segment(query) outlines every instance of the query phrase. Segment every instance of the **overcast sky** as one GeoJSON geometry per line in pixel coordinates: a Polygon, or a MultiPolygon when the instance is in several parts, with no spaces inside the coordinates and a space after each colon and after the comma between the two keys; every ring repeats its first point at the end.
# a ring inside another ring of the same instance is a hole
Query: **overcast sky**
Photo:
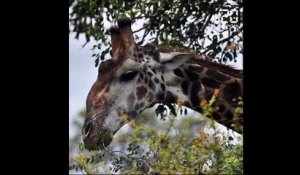
{"type": "Polygon", "coordinates": [[[74,134],[74,129],[72,126],[72,121],[77,114],[81,110],[85,107],[85,103],[86,97],[92,85],[96,79],[97,75],[97,69],[94,65],[94,58],[91,57],[91,53],[92,53],[90,49],[93,43],[88,43],[83,49],[82,46],[85,42],[85,40],[83,37],[78,40],[74,39],[74,35],[70,35],[69,42],[69,128],[70,136],[74,134]]]}

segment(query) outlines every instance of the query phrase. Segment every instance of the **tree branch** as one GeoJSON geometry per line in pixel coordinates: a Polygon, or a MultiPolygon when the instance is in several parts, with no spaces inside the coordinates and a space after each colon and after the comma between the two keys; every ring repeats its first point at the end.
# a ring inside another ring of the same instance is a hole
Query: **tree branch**
{"type": "Polygon", "coordinates": [[[139,29],[135,31],[132,32],[135,33],[136,33],[148,27],[150,25],[147,24],[145,25],[139,29]]]}
{"type": "Polygon", "coordinates": [[[241,31],[242,33],[243,27],[242,25],[241,29],[240,27],[237,32],[233,32],[232,35],[224,39],[219,41],[220,42],[210,44],[205,51],[200,54],[205,54],[206,53],[210,50],[211,50],[213,46],[216,46],[222,44],[224,42],[228,41],[232,38],[239,34],[241,31]]]}
{"type": "Polygon", "coordinates": [[[204,20],[205,22],[204,26],[203,24],[199,32],[201,33],[204,32],[204,31],[206,27],[210,21],[212,16],[213,16],[214,13],[207,13],[207,15],[206,15],[204,20]],[[206,19],[208,15],[208,19],[206,21],[206,19]]]}
{"type": "Polygon", "coordinates": [[[141,45],[144,41],[145,37],[147,36],[150,31],[146,29],[146,30],[143,35],[142,40],[138,42],[138,45],[141,45]]]}
{"type": "MultiPolygon", "coordinates": [[[[202,25],[200,30],[196,32],[199,32],[200,36],[202,32],[203,33],[205,29],[209,23],[212,17],[215,13],[218,13],[218,12],[220,8],[217,9],[217,10],[209,12],[207,12],[205,16],[203,22],[204,20],[204,24],[202,25]],[[214,13],[212,12],[216,12],[214,13]]],[[[190,43],[188,46],[189,49],[190,47],[190,46],[199,38],[195,37],[190,43]]],[[[209,10],[211,8],[213,4],[210,4],[209,10]]]]}

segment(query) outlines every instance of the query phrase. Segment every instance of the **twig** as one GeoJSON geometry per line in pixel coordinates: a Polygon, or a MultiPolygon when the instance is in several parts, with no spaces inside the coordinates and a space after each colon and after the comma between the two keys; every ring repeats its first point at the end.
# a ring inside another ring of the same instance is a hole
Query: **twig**
{"type": "Polygon", "coordinates": [[[105,147],[104,143],[103,142],[103,146],[106,151],[112,156],[114,156],[114,153],[120,153],[124,155],[124,159],[125,158],[128,160],[133,159],[138,160],[142,160],[146,165],[149,169],[150,172],[151,168],[149,164],[148,164],[146,160],[140,157],[133,157],[129,156],[123,152],[122,151],[114,150],[116,151],[111,151],[105,147]]]}
{"type": "Polygon", "coordinates": [[[82,48],[86,47],[84,46],[90,41],[86,41],[86,43],[82,45],[82,48]]]}
{"type": "Polygon", "coordinates": [[[147,24],[145,25],[139,29],[133,32],[134,33],[138,32],[148,27],[150,25],[147,24]]]}
{"type": "MultiPolygon", "coordinates": [[[[220,59],[221,61],[222,59],[222,58],[225,52],[225,49],[223,49],[220,59]]],[[[228,36],[230,36],[230,27],[228,27],[228,36]]],[[[230,41],[227,41],[227,45],[228,43],[230,41]]]]}
{"type": "MultiPolygon", "coordinates": [[[[211,12],[212,13],[208,12],[207,12],[205,17],[204,18],[204,24],[200,27],[202,28],[198,31],[200,35],[202,33],[203,33],[206,27],[209,23],[212,17],[215,13],[211,12]]],[[[189,49],[192,44],[193,43],[199,38],[195,37],[190,43],[188,46],[189,49]]],[[[220,8],[219,8],[214,12],[218,13],[218,12],[220,8]]],[[[213,4],[210,4],[210,8],[209,6],[210,9],[213,4]]]]}
{"type": "Polygon", "coordinates": [[[228,41],[232,38],[239,34],[241,31],[242,33],[243,27],[242,25],[241,29],[240,27],[237,32],[233,32],[232,35],[224,39],[219,41],[220,42],[210,44],[205,51],[200,54],[205,54],[206,53],[213,48],[211,47],[214,46],[215,46],[227,41],[228,41]]]}
{"type": "Polygon", "coordinates": [[[207,13],[207,15],[206,15],[204,20],[205,22],[204,26],[203,24],[200,30],[201,33],[204,32],[204,31],[206,27],[210,21],[213,14],[214,13],[207,13]],[[209,14],[209,16],[207,20],[206,19],[209,14]]]}
{"type": "Polygon", "coordinates": [[[150,31],[146,29],[146,30],[143,35],[142,40],[138,42],[138,45],[141,45],[144,41],[145,37],[147,36],[150,31]]]}

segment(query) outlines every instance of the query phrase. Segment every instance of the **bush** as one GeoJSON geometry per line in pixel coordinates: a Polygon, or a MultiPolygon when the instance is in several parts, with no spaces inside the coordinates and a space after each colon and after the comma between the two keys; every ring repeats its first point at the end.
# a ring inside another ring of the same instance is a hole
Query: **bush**
{"type": "MultiPolygon", "coordinates": [[[[190,174],[243,174],[243,154],[242,137],[234,133],[230,129],[220,130],[217,129],[218,124],[207,118],[203,120],[193,117],[176,117],[171,111],[169,115],[165,110],[164,116],[169,116],[163,121],[156,122],[157,118],[146,113],[145,116],[141,116],[127,125],[129,131],[123,132],[118,132],[110,146],[102,150],[94,151],[90,152],[84,149],[81,142],[77,154],[73,158],[73,163],[70,167],[70,169],[80,170],[84,173],[88,174],[103,173],[120,173],[133,174],[150,173],[173,174],[177,173],[190,174]],[[150,125],[148,121],[153,121],[150,125]]],[[[186,111],[179,105],[174,105],[175,112],[186,111]]],[[[242,110],[236,110],[237,112],[242,113],[242,110]]],[[[163,112],[158,115],[163,117],[163,112]]]]}

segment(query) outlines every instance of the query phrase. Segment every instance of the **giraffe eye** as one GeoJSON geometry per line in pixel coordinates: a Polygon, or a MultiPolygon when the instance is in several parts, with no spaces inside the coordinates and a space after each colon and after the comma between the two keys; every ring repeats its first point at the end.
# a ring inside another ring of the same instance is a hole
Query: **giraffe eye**
{"type": "Polygon", "coordinates": [[[122,74],[120,78],[121,83],[122,82],[126,82],[130,81],[135,78],[138,72],[133,70],[129,70],[131,71],[128,71],[122,74]]]}

